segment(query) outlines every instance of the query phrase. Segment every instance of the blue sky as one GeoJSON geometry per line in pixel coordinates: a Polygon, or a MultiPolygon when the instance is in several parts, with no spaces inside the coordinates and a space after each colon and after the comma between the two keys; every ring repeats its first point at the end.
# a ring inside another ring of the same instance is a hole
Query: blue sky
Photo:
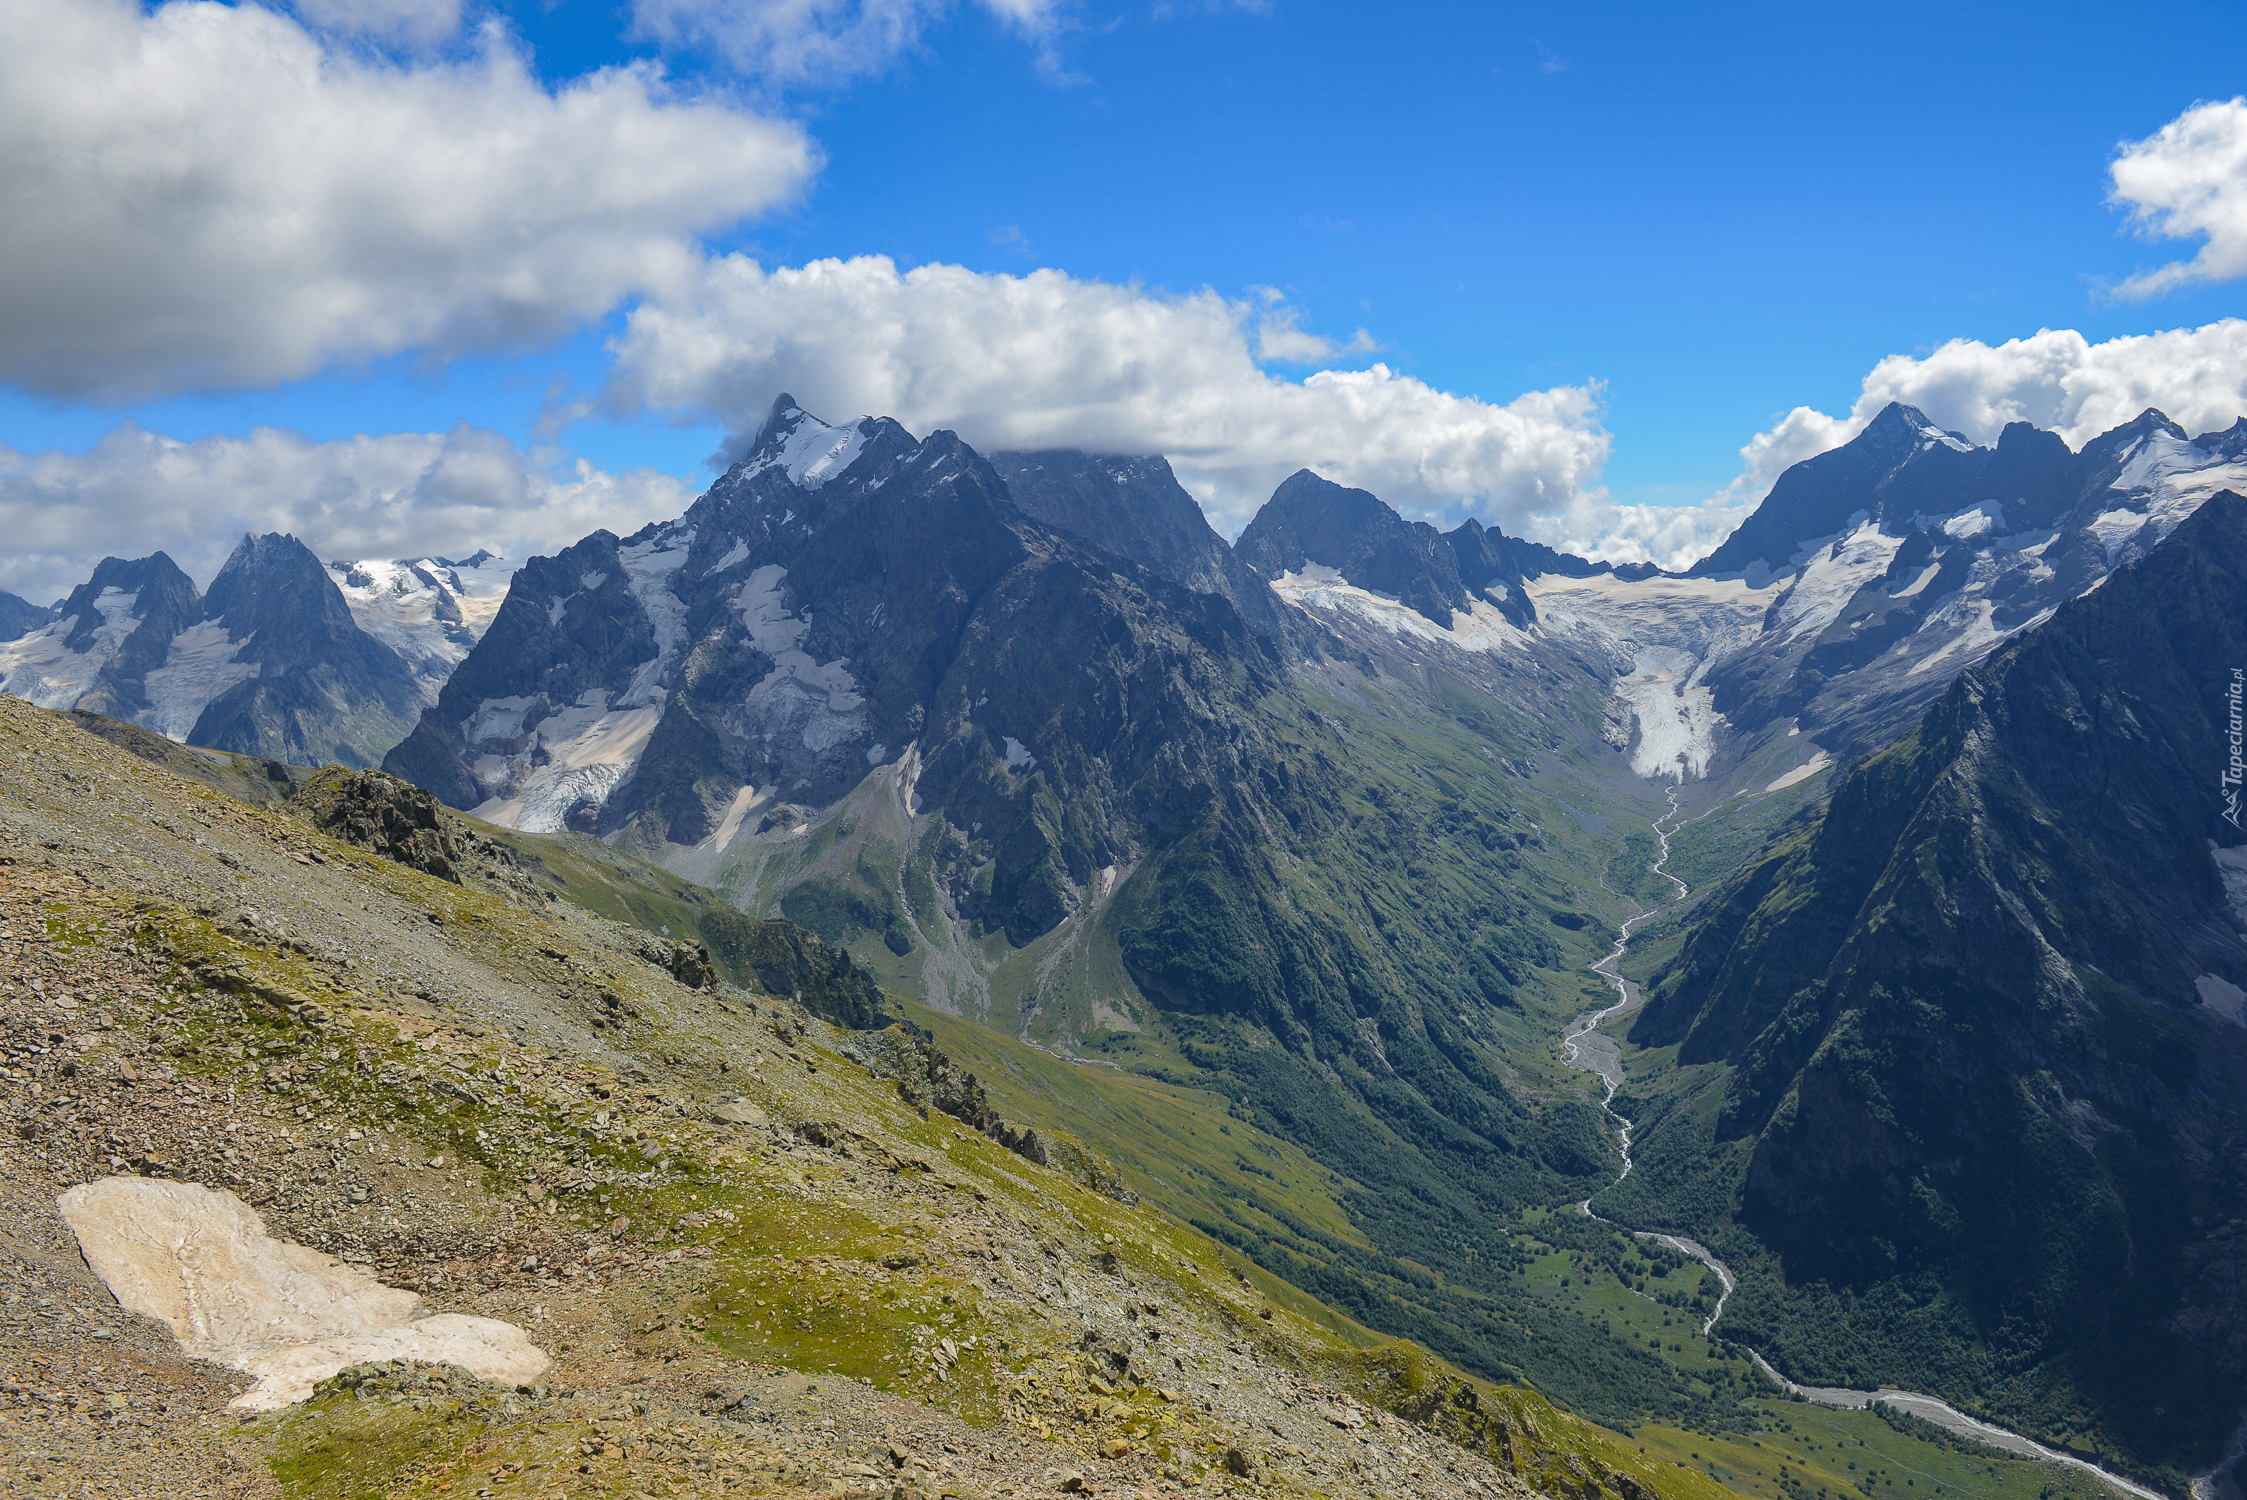
{"type": "Polygon", "coordinates": [[[1993,343],[2055,326],[2094,337],[2203,323],[2247,309],[2238,284],[2132,305],[2098,296],[2098,285],[2170,255],[2127,234],[2102,198],[2116,142],[2149,134],[2195,101],[2238,93],[2247,71],[2228,47],[2190,45],[2237,27],[2235,5],[2164,11],[2161,42],[2145,35],[2142,11],[2090,7],[1888,8],[1762,7],[1697,18],[1668,6],[1379,8],[1281,3],[1266,12],[1124,13],[1114,31],[1074,42],[1068,56],[1093,81],[1079,88],[1042,87],[1011,40],[971,14],[888,80],[823,102],[812,126],[832,160],[803,212],[757,228],[746,242],[788,261],[869,250],[1003,271],[1049,263],[1082,275],[1175,287],[1279,285],[1331,336],[1369,328],[1387,360],[1443,388],[1502,401],[1534,386],[1604,380],[1616,447],[1606,478],[1622,498],[1698,500],[1731,479],[1747,437],[1798,403],[1845,410],[1875,360],[1965,336],[1993,343]],[[1028,248],[991,242],[1013,228],[1028,248]]]}
{"type": "MultiPolygon", "coordinates": [[[[712,259],[738,253],[769,269],[871,254],[1015,275],[1052,267],[1074,280],[1279,309],[1330,347],[1262,366],[1280,379],[1378,362],[1431,388],[1498,406],[1555,387],[1590,392],[1603,449],[1542,483],[1629,507],[1743,498],[1742,446],[1801,406],[1845,420],[1879,360],[2068,328],[2095,346],[2122,335],[2207,327],[2244,312],[2241,280],[2204,279],[2146,298],[2111,294],[2131,274],[2193,256],[2196,240],[2135,235],[2107,194],[2117,148],[2241,90],[2236,4],[2165,7],[2156,30],[2141,10],[2085,5],[1885,9],[1472,6],[977,4],[911,9],[912,45],[862,50],[852,77],[782,77],[694,31],[695,0],[672,0],[669,46],[650,7],[563,0],[467,12],[460,30],[408,43],[303,16],[331,56],[407,71],[469,66],[479,22],[501,17],[512,47],[550,91],[635,59],[667,70],[667,102],[693,97],[799,132],[816,163],[733,222],[680,235],[712,259]]],[[[711,398],[618,399],[612,346],[646,291],[580,301],[536,336],[338,346],[293,379],[221,374],[138,395],[21,376],[0,390],[0,440],[21,455],[86,452],[123,420],[182,443],[279,426],[315,441],[473,426],[502,434],[538,463],[662,471],[695,488],[757,382],[787,382],[786,357],[711,398]],[[556,405],[610,392],[569,422],[556,405]]],[[[1476,509],[1519,525],[1528,501],[1451,500],[1438,477],[1395,497],[1434,516],[1476,509]]],[[[1236,527],[1245,501],[1195,486],[1236,527]]],[[[1223,472],[1252,487],[1279,455],[1223,472]]]]}

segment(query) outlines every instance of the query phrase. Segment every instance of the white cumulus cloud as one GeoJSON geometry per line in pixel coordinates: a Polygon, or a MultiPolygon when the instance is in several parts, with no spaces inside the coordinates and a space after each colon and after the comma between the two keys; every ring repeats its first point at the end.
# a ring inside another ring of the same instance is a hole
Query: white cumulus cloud
{"type": "Polygon", "coordinates": [[[2014,420],[2053,430],[2074,448],[2157,407],[2193,435],[2226,428],[2247,412],[2247,320],[2226,319],[2205,326],[2091,342],[2075,330],[2049,330],[1994,346],[1968,339],[1951,340],[1925,356],[1890,355],[1869,372],[1850,411],[1839,416],[1799,406],[1741,447],[1743,473],[1716,496],[1693,506],[1623,505],[1594,492],[1526,523],[1528,536],[1596,560],[1648,560],[1679,569],[1713,550],[1754,508],[1788,467],[1848,442],[1893,400],[1920,408],[1940,427],[1987,446],[2014,420]]]}
{"type": "MultiPolygon", "coordinates": [[[[774,86],[832,87],[881,72],[918,45],[925,31],[955,8],[948,0],[635,0],[632,9],[634,34],[673,49],[702,49],[716,54],[740,73],[774,86]]],[[[1009,29],[1038,45],[1038,66],[1053,82],[1068,81],[1051,49],[1060,26],[1061,0],[983,0],[983,7],[1009,29]]]]}
{"type": "Polygon", "coordinates": [[[456,35],[461,23],[461,0],[294,0],[294,9],[309,25],[333,33],[406,44],[412,47],[426,47],[456,35]]]}
{"type": "Polygon", "coordinates": [[[554,475],[545,454],[525,455],[504,435],[463,425],[439,434],[403,433],[322,442],[274,427],[181,443],[125,422],[84,453],[22,454],[0,444],[0,532],[11,544],[0,560],[0,588],[48,604],[88,576],[101,557],[166,551],[191,576],[206,585],[243,532],[288,531],[326,560],[464,555],[481,548],[516,558],[554,551],[603,526],[620,535],[682,512],[692,493],[678,478],[645,469],[610,475],[579,461],[554,475]]]}
{"type": "Polygon", "coordinates": [[[2228,318],[2202,327],[2120,337],[2094,344],[2075,330],[2049,330],[1994,346],[1967,339],[1952,340],[1923,357],[1890,355],[1870,371],[1850,412],[1839,418],[1801,406],[1743,446],[1744,473],[1726,493],[1729,500],[1762,496],[1785,468],[1855,437],[1891,400],[1918,407],[1938,425],[1983,445],[1993,442],[2006,424],[2021,420],[2056,432],[2074,448],[2154,407],[2193,434],[2228,427],[2247,411],[2247,320],[2228,318]]]}
{"type": "Polygon", "coordinates": [[[2128,208],[2130,224],[2149,237],[2205,240],[2199,252],[2191,261],[2173,262],[2132,277],[2115,289],[2120,297],[2145,298],[2197,283],[2219,282],[2247,276],[2247,96],[2226,101],[2199,103],[2146,139],[2123,143],[2111,168],[2111,202],[2128,208]]]}
{"type": "MultiPolygon", "coordinates": [[[[798,128],[711,103],[670,98],[653,68],[607,69],[550,93],[495,31],[470,59],[401,66],[332,46],[274,10],[179,0],[145,13],[129,0],[0,0],[0,380],[52,395],[103,398],[271,383],[309,374],[338,359],[530,345],[606,312],[623,298],[691,273],[701,254],[696,238],[793,196],[819,163],[798,128]]],[[[440,8],[394,0],[376,18],[441,19],[440,8]]]]}
{"type": "Polygon", "coordinates": [[[1251,345],[1259,317],[1271,328],[1270,309],[1205,291],[1175,297],[1041,269],[1020,277],[931,264],[905,272],[878,255],[769,270],[742,255],[711,262],[690,295],[658,294],[631,312],[606,400],[615,410],[682,409],[710,413],[739,435],[752,431],[779,390],[832,420],[865,412],[893,416],[917,433],[949,428],[980,449],[1059,447],[1165,455],[1223,532],[1237,531],[1283,477],[1301,467],[1374,492],[1407,513],[1476,513],[1513,531],[1531,513],[1558,510],[1592,490],[1609,451],[1597,387],[1556,387],[1497,404],[1441,391],[1379,363],[1363,370],[1319,370],[1298,382],[1260,369],[1251,345]]]}
{"type": "Polygon", "coordinates": [[[1712,551],[1753,511],[1755,502],[1718,498],[1691,505],[1632,504],[1616,502],[1595,493],[1578,499],[1558,513],[1529,517],[1522,534],[1548,546],[1595,561],[1652,562],[1670,571],[1681,571],[1712,551]]]}

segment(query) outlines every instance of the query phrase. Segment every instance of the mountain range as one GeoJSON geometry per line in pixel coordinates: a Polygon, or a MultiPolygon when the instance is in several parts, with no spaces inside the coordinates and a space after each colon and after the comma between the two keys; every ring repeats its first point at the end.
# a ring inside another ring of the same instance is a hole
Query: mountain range
{"type": "Polygon", "coordinates": [[[103,560],[90,579],[49,610],[36,610],[9,596],[0,599],[0,632],[12,614],[18,629],[0,648],[0,689],[47,708],[87,710],[141,725],[176,740],[296,763],[372,766],[403,736],[495,612],[512,566],[484,552],[462,562],[322,563],[293,536],[244,536],[204,595],[167,555],[103,560]]]}
{"type": "Polygon", "coordinates": [[[1717,888],[1653,983],[1630,1040],[1675,1060],[1626,1105],[1640,1123],[1643,1170],[1613,1196],[1634,1218],[1717,1241],[1755,1239],[1737,1313],[1748,1336],[1787,1357],[1798,1378],[1864,1387],[1930,1379],[2066,1432],[2096,1412],[2098,1446],[2143,1454],[2185,1450],[2235,1421],[2247,1343],[2236,1292],[2247,1198],[2238,1169],[2247,1072],[2247,852],[2224,781],[2247,630],[2247,497],[2222,491],[2149,551],[1955,679],[1914,730],[1838,778],[1823,809],[1717,888]]]}
{"type": "Polygon", "coordinates": [[[1199,1226],[1349,1316],[1608,1421],[1725,1430],[1746,1387],[1721,1340],[1741,1338],[1801,1379],[1913,1385],[2167,1483],[2220,1448],[2247,1371],[2233,1300],[2246,981],[2241,836],[2220,818],[2228,672],[2246,662],[2237,544],[2246,516],[2247,422],[2193,438],[2155,411],[2076,449],[2023,423],[1983,448],[1893,404],[1847,444],[1789,469],[1734,536],[1686,573],[1575,559],[1470,520],[1446,532],[1306,470],[1291,476],[1229,546],[1160,458],[978,451],[874,416],[833,426],[780,397],[743,458],[678,517],[532,559],[323,564],[289,537],[246,538],[204,596],[165,558],[114,560],[0,651],[7,692],[271,760],[381,767],[512,836],[591,837],[754,917],[785,917],[846,952],[892,994],[1057,1054],[1221,1095],[1229,1117],[1300,1154],[1286,1173],[1243,1157],[1220,1191],[1174,1184],[1199,1226]],[[1717,1338],[1693,1357],[1617,1328],[1596,1299],[1646,1273],[1579,1201],[1618,1222],[1712,1244],[1742,1276],[1717,1338]],[[1626,1029],[1611,1116],[1559,1040],[1572,1018],[1610,1003],[1592,964],[1611,954],[1648,998],[1626,1029]],[[1633,1121],[1639,1166],[1617,1186],[1619,1118],[1633,1121]]]}

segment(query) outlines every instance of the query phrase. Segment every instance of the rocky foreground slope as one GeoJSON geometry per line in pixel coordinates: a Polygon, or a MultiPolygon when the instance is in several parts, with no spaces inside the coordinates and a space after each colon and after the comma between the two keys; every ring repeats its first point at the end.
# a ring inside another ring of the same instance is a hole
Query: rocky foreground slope
{"type": "Polygon", "coordinates": [[[1119,1196],[1084,1152],[1024,1153],[1026,1131],[976,1108],[978,1092],[907,1031],[840,1030],[797,1001],[727,985],[697,952],[570,908],[492,841],[440,828],[447,870],[431,873],[430,840],[417,839],[410,789],[354,822],[334,774],[267,810],[234,801],[12,698],[0,702],[0,1018],[8,1056],[0,1195],[0,1486],[19,1493],[295,1495],[1213,1492],[1623,1496],[1716,1494],[1701,1475],[1656,1467],[1532,1395],[1460,1379],[1407,1344],[1338,1336],[1286,1309],[1205,1237],[1119,1196]],[[422,1311],[496,1318],[523,1329],[553,1364],[528,1388],[493,1387],[456,1368],[394,1363],[343,1368],[305,1405],[250,1418],[226,1408],[245,1379],[183,1358],[170,1330],[130,1315],[87,1269],[55,1203],[75,1183],[168,1178],[235,1193],[277,1235],[420,1295],[422,1311]]]}

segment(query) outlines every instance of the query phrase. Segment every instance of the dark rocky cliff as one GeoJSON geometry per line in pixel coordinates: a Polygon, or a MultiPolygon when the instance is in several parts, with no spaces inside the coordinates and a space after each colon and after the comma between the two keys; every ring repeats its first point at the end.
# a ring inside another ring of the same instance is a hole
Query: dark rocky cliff
{"type": "Polygon", "coordinates": [[[1753,1142],[1735,1218],[1782,1258],[1785,1283],[1743,1300],[1743,1325],[1805,1351],[1798,1379],[1950,1383],[1947,1395],[1989,1398],[2022,1417],[2095,1422],[2102,1445],[2158,1464],[2204,1456],[2235,1419],[2247,1366],[2247,1325],[2231,1296],[2240,1252],[2223,1227],[2247,1212],[2240,1101],[2247,1096],[2247,1042],[2239,1002],[2247,981],[2247,862],[2224,795],[2235,673],[2247,666],[2247,498],[2214,497],[2155,549],[1955,681],[1915,732],[1839,780],[1826,811],[1717,893],[1631,1031],[1633,1041],[1732,1069],[1715,1137],[1753,1142]],[[1944,1343],[1924,1344],[1880,1304],[1931,1297],[1957,1322],[1944,1343]],[[1855,1310],[1817,1341],[1796,1340],[1788,1325],[1841,1294],[1855,1310]]]}

